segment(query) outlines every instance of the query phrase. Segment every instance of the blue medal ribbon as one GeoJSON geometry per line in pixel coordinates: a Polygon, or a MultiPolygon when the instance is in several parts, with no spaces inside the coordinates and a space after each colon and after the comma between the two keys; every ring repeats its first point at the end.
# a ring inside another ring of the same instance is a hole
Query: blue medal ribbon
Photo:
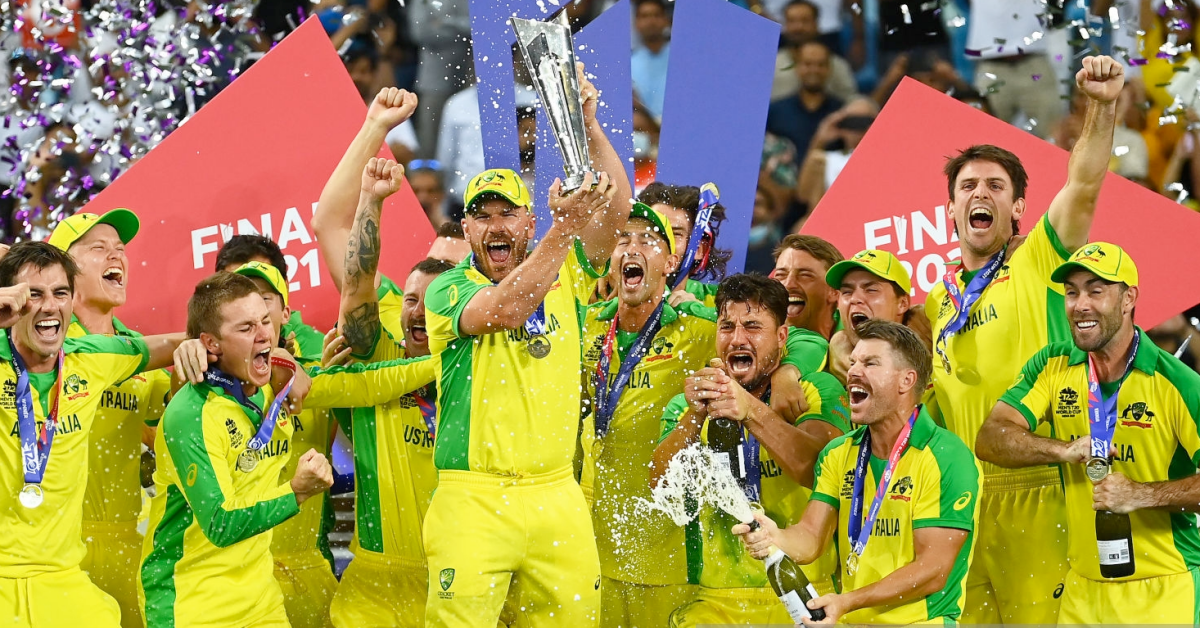
{"type": "Polygon", "coordinates": [[[634,370],[648,352],[652,341],[661,329],[661,319],[666,299],[662,299],[639,331],[628,353],[620,363],[617,374],[609,384],[609,373],[612,357],[616,349],[616,335],[618,327],[619,314],[615,313],[606,336],[593,380],[594,392],[594,421],[596,438],[602,438],[606,435],[620,398],[626,388],[634,370]]]}
{"type": "Polygon", "coordinates": [[[1109,460],[1117,422],[1117,403],[1120,385],[1131,371],[1140,343],[1140,334],[1135,330],[1134,338],[1124,373],[1118,382],[1118,389],[1109,397],[1105,397],[1101,388],[1092,354],[1088,354],[1088,373],[1089,383],[1088,408],[1091,457],[1109,460]]]}
{"type": "MultiPolygon", "coordinates": [[[[758,440],[749,430],[742,426],[743,434],[741,445],[743,458],[746,465],[746,484],[744,488],[747,498],[754,503],[762,503],[760,456],[760,448],[758,440]]],[[[769,400],[769,389],[767,396],[769,400]]]]}
{"type": "Polygon", "coordinates": [[[15,396],[19,437],[21,442],[22,461],[25,484],[41,484],[48,466],[49,456],[57,428],[59,405],[63,383],[63,375],[65,356],[61,348],[58,353],[56,385],[51,392],[53,400],[50,406],[50,411],[40,430],[38,429],[27,368],[10,335],[7,337],[12,358],[12,365],[17,378],[17,383],[15,396]]]}
{"type": "Polygon", "coordinates": [[[679,266],[680,271],[671,290],[678,290],[693,273],[702,270],[704,259],[699,267],[693,268],[696,262],[696,256],[702,242],[711,236],[709,225],[712,213],[712,208],[719,201],[715,186],[707,185],[701,189],[699,206],[686,249],[683,257],[679,266]]]}
{"type": "MultiPolygon", "coordinates": [[[[545,301],[543,300],[536,309],[524,323],[524,328],[531,338],[535,336],[544,336],[547,332],[547,327],[545,309],[545,301]]],[[[473,268],[486,278],[487,276],[479,266],[474,253],[470,254],[470,263],[473,268]]],[[[499,282],[492,281],[493,286],[498,285],[499,282]]]]}
{"type": "MultiPolygon", "coordinates": [[[[244,407],[251,409],[261,418],[261,423],[256,433],[247,444],[246,449],[256,453],[262,450],[272,438],[284,401],[290,392],[295,381],[295,374],[290,378],[283,388],[274,398],[265,415],[260,407],[246,396],[241,381],[214,366],[210,366],[205,375],[206,382],[211,385],[222,389],[244,407]]],[[[273,359],[271,364],[292,368],[291,364],[283,361],[277,361],[273,359]]]]}
{"type": "Polygon", "coordinates": [[[862,520],[865,482],[871,450],[871,434],[869,428],[864,432],[854,470],[854,480],[851,504],[851,512],[848,525],[848,537],[852,543],[851,552],[858,556],[862,555],[873,530],[877,516],[902,453],[908,443],[920,410],[919,405],[908,420],[897,439],[890,454],[884,471],[880,478],[866,521],[862,520]]]}
{"type": "Polygon", "coordinates": [[[413,396],[419,408],[426,426],[431,438],[436,439],[436,406],[431,398],[414,392],[413,396]]]}
{"type": "Polygon", "coordinates": [[[955,308],[956,314],[939,333],[934,347],[945,365],[950,363],[945,349],[949,339],[968,323],[971,308],[994,278],[1002,266],[1007,249],[1007,245],[988,261],[980,271],[967,285],[965,291],[960,293],[956,278],[957,272],[952,266],[943,276],[943,283],[952,304],[955,308]]]}

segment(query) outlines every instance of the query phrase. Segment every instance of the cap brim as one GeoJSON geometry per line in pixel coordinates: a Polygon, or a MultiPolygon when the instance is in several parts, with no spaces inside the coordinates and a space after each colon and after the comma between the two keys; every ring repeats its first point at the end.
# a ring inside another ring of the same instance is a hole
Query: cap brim
{"type": "Polygon", "coordinates": [[[123,243],[128,244],[138,233],[140,229],[140,219],[130,210],[123,208],[117,208],[105,213],[99,218],[95,224],[106,224],[112,226],[117,232],[119,237],[123,243]]]}
{"type": "Polygon", "coordinates": [[[283,299],[285,307],[289,307],[289,295],[281,292],[270,277],[264,272],[256,268],[251,267],[249,268],[239,268],[234,271],[237,274],[248,277],[255,277],[263,280],[283,299]]]}
{"type": "Polygon", "coordinates": [[[669,254],[675,254],[677,246],[673,236],[674,235],[669,224],[664,224],[660,217],[652,208],[645,204],[640,202],[635,202],[631,208],[630,219],[638,218],[650,221],[661,233],[661,237],[667,242],[669,254]]]}
{"type": "Polygon", "coordinates": [[[1116,283],[1125,283],[1124,279],[1103,273],[1088,265],[1075,261],[1068,261],[1057,267],[1052,273],[1051,280],[1056,283],[1064,283],[1069,275],[1076,270],[1083,270],[1095,275],[1105,281],[1116,283]]]}
{"type": "MultiPolygon", "coordinates": [[[[831,287],[835,289],[840,289],[842,280],[847,273],[853,270],[858,269],[865,270],[875,276],[879,276],[877,272],[869,266],[853,260],[844,260],[834,264],[827,272],[826,277],[826,283],[831,287]]],[[[892,281],[885,277],[880,278],[892,281]]]]}
{"type": "Polygon", "coordinates": [[[466,204],[464,208],[464,213],[473,213],[475,205],[479,202],[492,198],[501,199],[509,202],[515,207],[520,207],[524,206],[519,199],[515,199],[506,194],[493,189],[489,189],[476,193],[466,204]]]}

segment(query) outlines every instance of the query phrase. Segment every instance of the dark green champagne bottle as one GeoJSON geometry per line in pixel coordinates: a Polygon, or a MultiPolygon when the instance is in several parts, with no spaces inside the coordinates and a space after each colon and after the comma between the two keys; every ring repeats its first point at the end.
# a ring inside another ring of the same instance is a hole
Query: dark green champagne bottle
{"type": "Polygon", "coordinates": [[[1128,514],[1120,514],[1108,511],[1097,511],[1095,521],[1101,575],[1106,578],[1118,578],[1132,576],[1135,572],[1135,565],[1130,518],[1128,514]]]}
{"type": "Polygon", "coordinates": [[[739,423],[730,419],[722,418],[709,420],[707,435],[708,445],[723,463],[728,464],[734,478],[742,488],[745,488],[747,472],[741,445],[742,439],[742,429],[739,423]]]}
{"type": "MultiPolygon", "coordinates": [[[[799,625],[803,620],[810,619],[820,621],[825,619],[826,615],[823,609],[809,609],[807,603],[819,595],[798,564],[777,547],[771,545],[768,557],[764,560],[768,580],[773,590],[787,610],[792,621],[799,625]]],[[[755,521],[749,524],[752,530],[759,530],[759,524],[755,521]]]]}

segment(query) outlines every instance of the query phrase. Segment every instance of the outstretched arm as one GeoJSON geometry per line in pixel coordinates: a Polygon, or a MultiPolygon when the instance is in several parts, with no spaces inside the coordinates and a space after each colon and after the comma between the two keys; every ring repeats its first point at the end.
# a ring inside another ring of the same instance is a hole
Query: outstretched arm
{"type": "Polygon", "coordinates": [[[601,268],[610,257],[615,247],[618,235],[624,228],[632,207],[633,191],[623,163],[596,118],[600,91],[587,79],[583,64],[579,63],[577,67],[581,93],[584,99],[583,108],[590,157],[595,170],[609,175],[614,192],[612,203],[597,211],[591,222],[579,232],[579,236],[588,259],[594,267],[601,268]]]}
{"type": "Polygon", "coordinates": [[[341,291],[347,242],[355,218],[354,207],[359,195],[359,179],[369,160],[377,154],[388,132],[411,117],[418,104],[416,95],[397,88],[388,88],[380,91],[370,105],[363,125],[322,190],[312,224],[321,254],[337,289],[341,291]]]}
{"type": "Polygon", "coordinates": [[[383,200],[397,191],[403,183],[403,167],[390,160],[370,158],[361,175],[360,196],[351,232],[345,246],[345,261],[340,303],[339,328],[355,356],[368,356],[373,350],[380,333],[379,305],[374,283],[381,253],[380,228],[381,211],[383,200]]]}
{"type": "Polygon", "coordinates": [[[1106,175],[1111,156],[1116,113],[1116,101],[1124,83],[1124,70],[1120,64],[1108,56],[1088,57],[1083,58],[1083,67],[1076,75],[1076,87],[1089,97],[1081,134],[1071,152],[1068,168],[1067,182],[1048,208],[1047,219],[1067,251],[1074,251],[1087,242],[1102,184],[1106,175]]]}

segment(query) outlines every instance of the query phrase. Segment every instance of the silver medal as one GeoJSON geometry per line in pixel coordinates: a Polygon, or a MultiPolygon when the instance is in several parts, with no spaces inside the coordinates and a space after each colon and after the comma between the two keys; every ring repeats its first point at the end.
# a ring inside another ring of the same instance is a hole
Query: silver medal
{"type": "Polygon", "coordinates": [[[44,500],[44,495],[43,491],[39,485],[30,483],[24,485],[18,496],[20,502],[25,508],[34,509],[40,506],[44,500]]]}
{"type": "Polygon", "coordinates": [[[1086,475],[1092,481],[1098,483],[1110,474],[1110,464],[1106,459],[1096,457],[1089,460],[1086,464],[1086,475]]]}

